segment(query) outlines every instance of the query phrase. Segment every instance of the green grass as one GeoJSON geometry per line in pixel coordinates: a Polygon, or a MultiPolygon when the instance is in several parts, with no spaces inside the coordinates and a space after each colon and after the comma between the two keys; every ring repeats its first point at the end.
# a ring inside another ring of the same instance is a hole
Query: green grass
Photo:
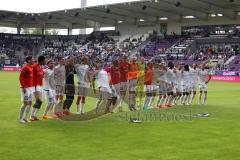
{"type": "MultiPolygon", "coordinates": [[[[174,121],[158,121],[146,122],[139,124],[135,124],[119,119],[119,114],[108,115],[89,121],[65,121],[55,120],[43,121],[25,124],[19,124],[17,120],[20,103],[20,94],[18,80],[18,74],[0,72],[0,90],[0,160],[26,160],[30,159],[37,160],[73,160],[77,159],[86,160],[108,160],[112,159],[119,160],[188,160],[225,160],[227,159],[232,160],[239,159],[240,153],[240,122],[240,83],[231,83],[211,82],[209,85],[209,94],[206,106],[202,107],[196,106],[192,106],[192,113],[199,113],[206,112],[212,115],[208,118],[193,118],[192,120],[174,121]]],[[[175,107],[168,109],[164,109],[163,112],[174,113],[188,112],[189,107],[175,107]]],[[[92,98],[90,103],[88,100],[86,107],[93,107],[95,103],[92,98]]]]}

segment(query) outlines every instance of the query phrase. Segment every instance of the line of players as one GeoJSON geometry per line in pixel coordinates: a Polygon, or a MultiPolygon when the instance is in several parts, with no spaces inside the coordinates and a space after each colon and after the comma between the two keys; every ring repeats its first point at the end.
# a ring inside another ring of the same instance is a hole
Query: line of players
{"type": "Polygon", "coordinates": [[[112,113],[116,105],[118,110],[122,112],[122,107],[126,96],[128,96],[128,108],[132,111],[138,108],[147,109],[151,107],[155,97],[158,97],[156,106],[159,108],[180,104],[185,105],[192,105],[196,92],[196,87],[198,82],[200,92],[198,100],[198,104],[205,104],[207,96],[207,84],[211,78],[204,64],[199,68],[195,64],[191,69],[188,65],[182,66],[175,66],[170,61],[168,65],[154,61],[145,62],[143,58],[138,58],[134,56],[128,62],[128,57],[123,55],[119,60],[113,60],[110,67],[106,69],[103,62],[97,62],[94,69],[89,67],[89,60],[87,56],[77,57],[68,57],[64,59],[63,57],[58,57],[57,65],[54,65],[54,61],[50,59],[46,61],[44,56],[39,56],[36,64],[31,56],[26,56],[26,63],[22,68],[20,75],[21,95],[22,104],[19,115],[19,119],[22,124],[28,122],[28,118],[31,106],[33,107],[30,120],[35,121],[39,120],[37,114],[42,104],[42,97],[44,91],[46,103],[46,107],[44,112],[43,119],[49,119],[53,117],[49,116],[53,109],[54,116],[57,117],[70,114],[70,107],[73,101],[75,92],[74,81],[74,73],[76,73],[78,78],[77,97],[77,114],[83,114],[83,110],[86,99],[88,95],[88,90],[92,88],[94,93],[98,93],[95,109],[97,113],[104,100],[108,100],[105,107],[105,112],[112,113]],[[73,89],[67,89],[69,85],[65,80],[72,76],[72,82],[70,85],[73,89]],[[32,98],[33,94],[35,98],[35,102],[32,106],[32,98]],[[64,94],[71,96],[67,96],[66,100],[64,101],[64,94]]]}

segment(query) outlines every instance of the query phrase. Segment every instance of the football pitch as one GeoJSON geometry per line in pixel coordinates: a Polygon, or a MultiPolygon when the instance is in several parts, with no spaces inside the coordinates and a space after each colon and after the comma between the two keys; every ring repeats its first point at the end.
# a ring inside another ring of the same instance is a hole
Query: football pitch
{"type": "MultiPolygon", "coordinates": [[[[210,82],[207,102],[207,106],[200,106],[194,105],[190,107],[179,106],[166,109],[161,109],[164,113],[177,114],[188,113],[192,114],[203,113],[209,113],[210,117],[193,117],[180,120],[174,119],[157,119],[148,121],[141,123],[131,123],[121,117],[118,113],[104,116],[88,121],[77,121],[45,120],[23,124],[19,124],[17,119],[20,106],[20,93],[19,88],[18,73],[0,72],[0,136],[0,160],[7,160],[80,160],[164,160],[238,160],[240,155],[240,83],[210,82]]],[[[93,108],[96,100],[88,98],[85,108],[93,108]]],[[[73,108],[76,108],[73,103],[73,108]]]]}

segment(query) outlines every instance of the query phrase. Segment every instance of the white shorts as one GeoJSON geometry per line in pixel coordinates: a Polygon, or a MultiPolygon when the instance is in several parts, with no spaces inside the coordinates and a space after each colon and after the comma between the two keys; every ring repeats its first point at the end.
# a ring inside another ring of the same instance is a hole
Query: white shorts
{"type": "Polygon", "coordinates": [[[128,89],[131,93],[132,92],[136,91],[137,83],[137,79],[132,79],[128,81],[128,89]]]}
{"type": "Polygon", "coordinates": [[[21,101],[24,102],[28,102],[32,101],[33,91],[34,93],[34,87],[27,87],[29,88],[25,88],[25,92],[23,92],[23,88],[20,88],[21,96],[21,101]]]}
{"type": "Polygon", "coordinates": [[[190,91],[190,87],[187,85],[182,85],[181,88],[181,92],[189,92],[190,91]]]}
{"type": "Polygon", "coordinates": [[[64,95],[65,91],[65,86],[57,85],[55,87],[55,91],[57,96],[61,96],[64,95]]]}
{"type": "Polygon", "coordinates": [[[177,84],[174,84],[173,89],[173,93],[177,93],[178,91],[177,84]]]}
{"type": "Polygon", "coordinates": [[[56,96],[55,91],[50,89],[51,90],[44,90],[46,103],[48,104],[51,103],[55,104],[56,102],[56,96]]]}
{"type": "Polygon", "coordinates": [[[191,91],[196,91],[197,90],[196,83],[192,84],[191,85],[191,91]]]}
{"type": "Polygon", "coordinates": [[[174,88],[170,87],[168,83],[164,82],[162,83],[161,83],[159,87],[161,87],[159,89],[159,93],[164,94],[165,94],[172,91],[173,89],[174,88]]]}
{"type": "Polygon", "coordinates": [[[43,91],[43,90],[42,86],[37,85],[37,86],[34,87],[34,92],[32,93],[38,92],[39,96],[39,97],[42,101],[43,91]]]}
{"type": "Polygon", "coordinates": [[[98,90],[98,98],[101,99],[111,99],[112,98],[111,94],[112,95],[111,89],[109,88],[103,87],[99,87],[98,90]]]}
{"type": "Polygon", "coordinates": [[[123,91],[121,92],[125,91],[124,92],[127,91],[128,87],[128,83],[126,82],[121,82],[120,85],[120,91],[123,91]]]}
{"type": "Polygon", "coordinates": [[[152,92],[154,93],[158,93],[159,91],[159,86],[157,85],[152,85],[152,92]]]}
{"type": "Polygon", "coordinates": [[[153,85],[145,85],[144,87],[144,91],[147,93],[152,93],[153,89],[153,85]]]}
{"type": "Polygon", "coordinates": [[[205,91],[203,92],[207,91],[207,84],[203,83],[202,83],[200,84],[199,85],[199,90],[201,91],[205,91]]]}
{"type": "Polygon", "coordinates": [[[162,86],[158,86],[158,88],[159,94],[163,94],[166,93],[165,89],[166,91],[165,86],[166,85],[160,85],[162,86]]]}
{"type": "Polygon", "coordinates": [[[38,85],[34,87],[34,92],[41,92],[42,94],[43,90],[42,86],[41,86],[38,85]]]}
{"type": "Polygon", "coordinates": [[[113,97],[119,97],[120,95],[120,83],[112,85],[111,84],[112,96],[113,97]]]}
{"type": "Polygon", "coordinates": [[[176,92],[181,92],[181,84],[176,84],[175,86],[176,92]]]}

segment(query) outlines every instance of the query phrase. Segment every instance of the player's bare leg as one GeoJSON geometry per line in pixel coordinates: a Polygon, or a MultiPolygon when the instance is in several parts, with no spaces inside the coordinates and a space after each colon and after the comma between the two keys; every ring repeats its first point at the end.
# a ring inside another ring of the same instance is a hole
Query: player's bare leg
{"type": "Polygon", "coordinates": [[[202,103],[201,104],[202,100],[202,91],[200,91],[199,94],[198,101],[198,105],[201,105],[202,103]]]}
{"type": "Polygon", "coordinates": [[[126,95],[126,91],[122,91],[120,92],[119,105],[119,111],[122,112],[123,111],[122,107],[123,103],[124,100],[126,95]]]}
{"type": "Polygon", "coordinates": [[[63,99],[63,95],[57,95],[56,97],[57,103],[55,107],[55,109],[54,113],[56,118],[58,118],[60,115],[61,117],[62,111],[63,99]]]}
{"type": "Polygon", "coordinates": [[[102,99],[98,99],[96,103],[95,112],[96,113],[98,113],[99,108],[102,102],[102,99]]]}
{"type": "Polygon", "coordinates": [[[202,104],[205,105],[206,103],[207,95],[207,91],[204,91],[203,99],[202,104]]]}
{"type": "Polygon", "coordinates": [[[171,107],[171,105],[174,99],[174,98],[173,94],[174,96],[173,92],[169,92],[168,95],[167,104],[166,102],[167,106],[167,107],[171,107]]]}
{"type": "Polygon", "coordinates": [[[21,121],[28,122],[29,113],[31,108],[32,102],[33,101],[25,101],[23,107],[25,107],[24,112],[23,111],[21,107],[20,116],[19,118],[21,118],[20,121],[21,123],[21,121]]]}
{"type": "Polygon", "coordinates": [[[196,95],[196,91],[194,90],[193,89],[191,96],[190,102],[188,103],[192,104],[196,95]]]}
{"type": "Polygon", "coordinates": [[[165,97],[165,95],[161,93],[160,92],[158,100],[157,105],[158,108],[162,108],[163,106],[164,101],[165,97]]]}
{"type": "Polygon", "coordinates": [[[42,99],[41,95],[43,95],[39,92],[37,91],[35,92],[34,93],[34,94],[36,101],[34,105],[33,106],[31,117],[31,121],[35,121],[39,120],[36,115],[37,115],[38,112],[41,107],[42,103],[42,99]]]}
{"type": "Polygon", "coordinates": [[[116,103],[117,105],[117,100],[118,98],[114,96],[113,98],[112,96],[111,103],[109,108],[109,112],[112,113],[113,113],[113,111],[115,107],[116,103]]]}
{"type": "Polygon", "coordinates": [[[177,96],[175,100],[175,104],[178,105],[180,103],[178,103],[182,95],[182,93],[178,91],[177,94],[177,96]]]}
{"type": "Polygon", "coordinates": [[[27,101],[23,101],[22,105],[20,109],[19,118],[20,123],[23,123],[28,122],[28,115],[30,111],[31,106],[31,102],[27,101]]]}
{"type": "Polygon", "coordinates": [[[134,91],[129,91],[129,107],[130,111],[136,110],[135,106],[136,104],[136,92],[134,91]]]}

